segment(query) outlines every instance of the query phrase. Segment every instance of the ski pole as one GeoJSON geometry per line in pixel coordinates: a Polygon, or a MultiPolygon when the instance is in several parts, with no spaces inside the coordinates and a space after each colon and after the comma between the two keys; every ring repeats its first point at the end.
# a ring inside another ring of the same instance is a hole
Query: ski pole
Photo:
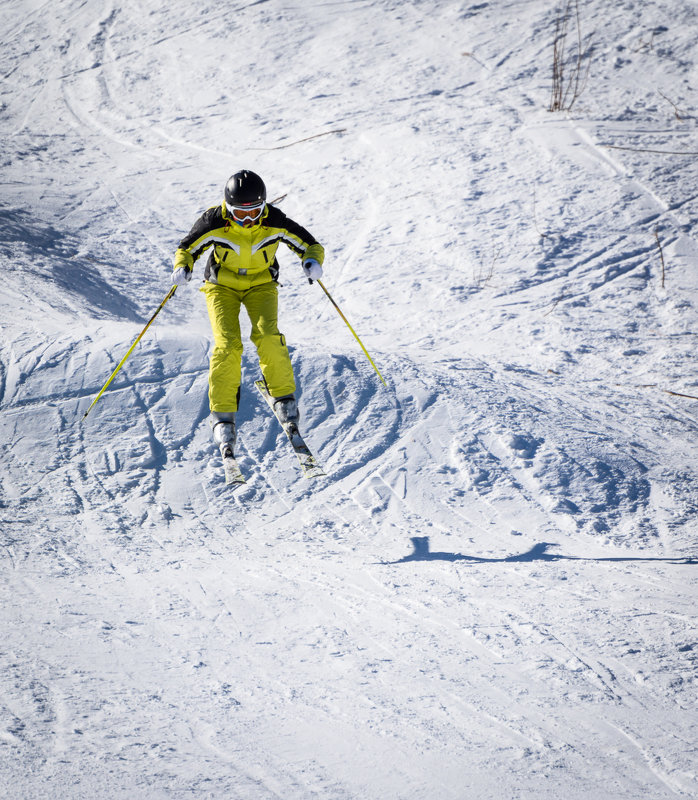
{"type": "Polygon", "coordinates": [[[173,285],[169,292],[150,319],[131,346],[126,354],[114,370],[102,388],[96,396],[82,418],[84,420],[96,404],[125,363],[149,327],[166,304],[172,297],[176,291],[177,285],[173,285]]]}
{"type": "Polygon", "coordinates": [[[376,365],[351,325],[320,279],[318,279],[317,282],[323,290],[349,329],[356,339],[383,384],[387,387],[386,383],[376,365]]]}

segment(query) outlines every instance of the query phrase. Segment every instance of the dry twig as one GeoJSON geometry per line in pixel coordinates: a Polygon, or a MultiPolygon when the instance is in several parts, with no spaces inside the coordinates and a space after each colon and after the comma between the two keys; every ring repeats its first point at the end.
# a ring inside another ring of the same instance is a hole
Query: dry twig
{"type": "Polygon", "coordinates": [[[478,289],[484,288],[491,279],[494,273],[494,266],[501,252],[501,247],[494,251],[493,254],[492,259],[488,268],[486,269],[481,262],[477,270],[474,275],[475,284],[478,289]]]}
{"type": "Polygon", "coordinates": [[[661,262],[662,271],[661,284],[663,290],[665,287],[665,262],[663,252],[663,250],[659,236],[658,228],[657,226],[654,233],[657,244],[659,251],[661,262]]]}
{"type": "Polygon", "coordinates": [[[624,150],[634,152],[652,153],[672,155],[698,156],[698,152],[692,151],[668,151],[655,149],[637,148],[622,146],[602,145],[608,149],[624,150]]]}
{"type": "Polygon", "coordinates": [[[249,148],[249,150],[260,151],[274,151],[288,148],[296,145],[305,142],[321,137],[334,134],[340,134],[346,132],[347,128],[341,128],[317,134],[289,143],[273,147],[263,148],[249,148]]]}
{"type": "Polygon", "coordinates": [[[685,119],[679,114],[679,110],[675,103],[669,99],[666,95],[664,95],[661,91],[657,90],[659,95],[669,103],[674,109],[674,114],[677,120],[682,121],[685,119]]]}
{"type": "Polygon", "coordinates": [[[585,88],[589,73],[592,33],[584,39],[582,35],[579,8],[579,0],[565,0],[555,21],[555,34],[553,46],[553,63],[551,99],[548,111],[569,111],[585,88]],[[576,53],[569,57],[566,52],[570,19],[574,13],[576,28],[576,53]],[[568,67],[572,67],[569,75],[568,67]],[[583,65],[586,58],[586,67],[583,65]]]}

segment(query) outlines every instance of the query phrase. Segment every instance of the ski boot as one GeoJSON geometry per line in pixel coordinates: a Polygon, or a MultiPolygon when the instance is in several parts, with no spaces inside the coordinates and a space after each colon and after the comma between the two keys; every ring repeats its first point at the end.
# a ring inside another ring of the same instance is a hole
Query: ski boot
{"type": "Polygon", "coordinates": [[[234,450],[236,439],[236,430],[234,417],[234,413],[220,412],[214,412],[211,422],[214,442],[219,445],[221,455],[225,458],[234,456],[234,450]]]}
{"type": "Polygon", "coordinates": [[[234,451],[236,440],[236,430],[234,418],[234,413],[214,412],[210,423],[212,427],[214,442],[218,445],[222,458],[226,484],[231,485],[245,484],[245,478],[235,458],[234,451]]]}
{"type": "Polygon", "coordinates": [[[298,425],[300,418],[298,407],[294,395],[292,394],[273,399],[273,411],[284,428],[289,428],[298,430],[298,425]]]}

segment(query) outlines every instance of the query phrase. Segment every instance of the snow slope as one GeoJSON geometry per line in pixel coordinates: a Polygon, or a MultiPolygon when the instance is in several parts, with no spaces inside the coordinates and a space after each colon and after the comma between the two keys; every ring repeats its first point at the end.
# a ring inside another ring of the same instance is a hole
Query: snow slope
{"type": "Polygon", "coordinates": [[[595,29],[588,84],[570,113],[548,113],[555,8],[543,0],[196,3],[6,0],[0,9],[2,96],[0,355],[0,793],[11,798],[400,798],[620,799],[695,797],[697,712],[696,576],[698,383],[695,378],[698,202],[696,59],[698,9],[689,0],[582,0],[579,14],[585,34],[595,29]],[[330,474],[304,482],[277,424],[251,386],[258,372],[254,353],[246,351],[238,449],[249,484],[233,493],[225,487],[206,420],[208,324],[201,294],[181,287],[84,424],[83,412],[168,290],[173,249],[201,210],[219,201],[226,177],[243,166],[259,172],[287,214],[308,226],[327,247],[326,283],[389,381],[385,389],[319,287],[306,284],[294,255],[282,253],[281,325],[292,348],[306,436],[330,474]]]}

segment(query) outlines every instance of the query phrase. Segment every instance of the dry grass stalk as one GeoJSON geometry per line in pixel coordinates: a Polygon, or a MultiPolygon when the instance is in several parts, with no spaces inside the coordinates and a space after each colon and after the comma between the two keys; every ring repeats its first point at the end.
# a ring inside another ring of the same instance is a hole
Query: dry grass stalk
{"type": "Polygon", "coordinates": [[[665,262],[664,258],[662,245],[659,237],[658,228],[655,228],[655,237],[659,251],[661,262],[662,271],[661,284],[662,289],[666,288],[665,287],[665,262]]]}
{"type": "Polygon", "coordinates": [[[552,90],[549,111],[569,111],[584,90],[589,74],[592,33],[585,38],[582,34],[578,0],[565,0],[556,17],[553,51],[552,90]],[[576,48],[568,55],[568,36],[572,17],[573,18],[576,32],[576,48]]]}

